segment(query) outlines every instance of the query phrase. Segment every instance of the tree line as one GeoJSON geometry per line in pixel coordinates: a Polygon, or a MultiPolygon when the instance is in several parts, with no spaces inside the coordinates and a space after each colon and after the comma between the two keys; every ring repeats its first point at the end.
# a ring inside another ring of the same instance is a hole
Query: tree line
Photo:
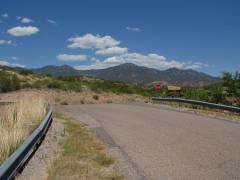
{"type": "Polygon", "coordinates": [[[199,88],[185,88],[183,91],[183,97],[185,98],[199,100],[211,102],[215,103],[219,103],[223,104],[240,106],[240,74],[238,71],[234,73],[226,72],[222,73],[221,79],[218,83],[210,85],[205,87],[199,88]]]}

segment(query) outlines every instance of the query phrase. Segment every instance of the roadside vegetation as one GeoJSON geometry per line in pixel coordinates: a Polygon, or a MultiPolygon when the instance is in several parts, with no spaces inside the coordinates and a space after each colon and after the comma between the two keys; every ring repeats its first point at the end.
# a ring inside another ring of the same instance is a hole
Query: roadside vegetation
{"type": "MultiPolygon", "coordinates": [[[[207,86],[201,87],[182,87],[182,90],[179,96],[183,98],[195,100],[205,101],[214,103],[230,105],[239,106],[240,108],[240,73],[238,72],[232,73],[226,72],[222,74],[221,79],[219,82],[207,86]]],[[[163,88],[160,93],[160,96],[166,97],[171,95],[167,92],[166,88],[163,88]]]]}
{"type": "MultiPolygon", "coordinates": [[[[159,93],[155,91],[153,85],[145,85],[141,84],[116,82],[101,80],[89,77],[80,76],[76,77],[54,77],[47,75],[39,75],[32,72],[28,70],[22,69],[1,68],[3,69],[0,72],[0,92],[4,92],[13,91],[20,89],[26,89],[57,90],[77,92],[91,91],[97,94],[104,93],[125,94],[134,95],[132,94],[139,95],[144,97],[159,96],[171,96],[167,90],[164,86],[159,93]]],[[[214,84],[202,87],[182,87],[182,90],[179,96],[184,98],[224,104],[231,105],[240,106],[240,72],[230,73],[226,72],[221,75],[221,80],[214,84]]]]}
{"type": "Polygon", "coordinates": [[[35,81],[33,84],[25,86],[26,87],[41,89],[47,88],[50,89],[58,89],[62,90],[80,92],[85,88],[87,88],[94,92],[98,93],[105,92],[110,92],[118,94],[120,93],[127,94],[136,94],[144,96],[152,96],[157,93],[154,91],[153,87],[149,87],[141,84],[134,84],[115,82],[101,80],[95,79],[83,79],[80,77],[46,77],[46,78],[35,81]]]}
{"type": "Polygon", "coordinates": [[[73,120],[63,116],[59,114],[55,114],[55,117],[64,124],[65,129],[65,133],[63,138],[60,144],[60,151],[52,166],[49,170],[49,174],[48,179],[50,180],[81,179],[114,180],[119,180],[123,178],[118,172],[114,166],[115,160],[107,154],[104,144],[94,136],[92,132],[83,125],[73,120]]]}
{"type": "Polygon", "coordinates": [[[0,92],[6,92],[18,90],[20,89],[20,82],[16,75],[17,74],[12,74],[5,71],[0,71],[0,92]]]}
{"type": "Polygon", "coordinates": [[[0,67],[0,92],[6,92],[13,91],[21,89],[51,89],[69,91],[81,92],[86,88],[96,93],[107,92],[129,94],[136,94],[148,97],[149,96],[157,95],[152,86],[147,86],[140,84],[135,84],[125,83],[106,81],[88,77],[53,77],[49,75],[39,75],[27,70],[21,69],[6,68],[0,67]]]}
{"type": "Polygon", "coordinates": [[[226,72],[224,73],[223,73],[221,78],[221,82],[207,86],[203,88],[194,88],[186,89],[184,93],[184,97],[190,99],[202,100],[215,103],[218,103],[230,105],[240,106],[240,73],[238,72],[232,73],[226,72]]]}
{"type": "Polygon", "coordinates": [[[16,150],[19,146],[25,139],[39,124],[42,119],[45,115],[47,109],[46,104],[44,99],[40,97],[26,95],[16,99],[16,102],[8,105],[4,105],[0,106],[0,138],[0,164],[16,150]]]}

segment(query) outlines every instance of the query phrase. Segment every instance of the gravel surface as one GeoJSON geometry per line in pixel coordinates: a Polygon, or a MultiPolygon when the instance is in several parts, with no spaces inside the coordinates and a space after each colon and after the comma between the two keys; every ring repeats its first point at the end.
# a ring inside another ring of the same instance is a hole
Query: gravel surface
{"type": "Polygon", "coordinates": [[[54,119],[52,124],[43,142],[32,158],[30,160],[26,167],[25,167],[23,171],[16,179],[19,180],[46,180],[48,176],[48,171],[57,155],[58,149],[58,143],[64,133],[64,125],[55,119],[54,119]]]}
{"type": "Polygon", "coordinates": [[[89,125],[102,138],[109,144],[110,151],[114,151],[119,160],[120,168],[127,179],[147,179],[158,180],[162,179],[167,180],[173,179],[182,180],[190,179],[197,180],[203,180],[208,179],[213,180],[217,179],[226,180],[235,180],[240,179],[240,124],[222,120],[215,119],[187,113],[183,113],[164,108],[158,108],[146,105],[101,104],[99,105],[79,105],[59,106],[55,108],[62,112],[89,125]]]}

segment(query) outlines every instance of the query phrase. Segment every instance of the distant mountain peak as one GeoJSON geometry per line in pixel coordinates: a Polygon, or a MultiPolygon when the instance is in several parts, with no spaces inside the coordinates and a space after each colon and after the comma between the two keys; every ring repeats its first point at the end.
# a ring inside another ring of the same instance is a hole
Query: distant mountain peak
{"type": "Polygon", "coordinates": [[[61,66],[60,67],[60,68],[68,70],[76,70],[71,66],[67,65],[63,65],[61,66]]]}
{"type": "Polygon", "coordinates": [[[72,66],[66,65],[57,66],[53,65],[49,65],[38,69],[31,69],[35,72],[41,74],[49,74],[55,76],[78,76],[78,74],[79,74],[77,70],[75,70],[72,66]]]}
{"type": "Polygon", "coordinates": [[[171,67],[173,68],[166,69],[169,70],[175,71],[182,70],[176,67],[171,67]]]}
{"type": "Polygon", "coordinates": [[[132,67],[138,66],[136,64],[132,63],[124,63],[117,66],[134,66],[132,67]]]}
{"type": "Polygon", "coordinates": [[[73,69],[73,67],[69,65],[63,64],[65,65],[61,65],[60,67],[69,68],[73,69]]]}
{"type": "Polygon", "coordinates": [[[154,81],[166,81],[168,84],[184,86],[192,86],[205,85],[213,83],[217,81],[218,79],[207,74],[190,69],[186,70],[186,69],[171,68],[166,70],[160,70],[136,65],[132,63],[125,63],[120,65],[104,69],[84,70],[77,70],[72,67],[68,65],[56,66],[46,66],[42,68],[32,70],[38,73],[45,74],[50,74],[54,76],[77,76],[81,75],[90,76],[98,78],[107,80],[123,82],[132,83],[141,83],[146,84],[150,83],[154,81]]]}

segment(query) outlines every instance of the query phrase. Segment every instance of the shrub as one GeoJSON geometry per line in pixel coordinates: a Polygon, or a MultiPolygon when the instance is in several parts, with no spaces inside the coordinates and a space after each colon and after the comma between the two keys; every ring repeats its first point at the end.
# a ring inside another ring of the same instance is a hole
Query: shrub
{"type": "Polygon", "coordinates": [[[20,73],[18,74],[25,75],[33,74],[34,73],[30,70],[25,69],[21,69],[18,71],[20,73]]]}
{"type": "Polygon", "coordinates": [[[109,166],[114,163],[114,162],[113,158],[110,157],[105,154],[101,153],[100,153],[96,156],[95,161],[101,165],[102,166],[108,167],[109,166]]]}
{"type": "Polygon", "coordinates": [[[80,101],[81,104],[85,104],[85,102],[82,98],[80,101]]]}
{"type": "Polygon", "coordinates": [[[48,84],[47,85],[48,88],[53,89],[64,89],[64,84],[60,82],[62,81],[60,81],[54,80],[50,80],[48,84]]]}
{"type": "Polygon", "coordinates": [[[0,92],[6,92],[10,91],[19,90],[20,88],[20,81],[15,74],[10,74],[4,71],[1,71],[0,74],[0,92]]]}
{"type": "Polygon", "coordinates": [[[190,88],[192,89],[186,89],[184,94],[184,98],[203,101],[207,101],[209,100],[208,96],[209,98],[208,92],[207,90],[195,88],[190,88]]]}
{"type": "Polygon", "coordinates": [[[99,100],[99,96],[95,94],[94,96],[93,94],[93,99],[98,100],[99,100]]]}
{"type": "Polygon", "coordinates": [[[68,105],[68,102],[65,100],[60,103],[62,105],[68,105]]]}
{"type": "Polygon", "coordinates": [[[211,89],[211,94],[210,101],[214,103],[225,103],[226,99],[224,93],[223,95],[223,90],[222,86],[216,85],[217,86],[213,86],[211,89]]]}

